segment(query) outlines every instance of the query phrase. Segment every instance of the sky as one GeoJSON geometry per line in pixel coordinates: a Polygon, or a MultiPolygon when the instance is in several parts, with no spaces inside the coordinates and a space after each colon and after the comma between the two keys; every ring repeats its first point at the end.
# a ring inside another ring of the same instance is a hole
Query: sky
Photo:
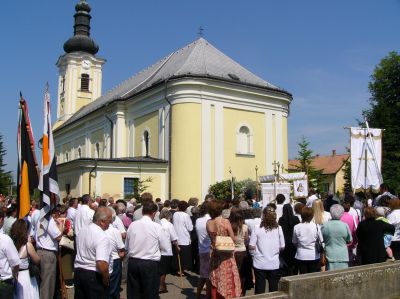
{"type": "MultiPolygon", "coordinates": [[[[217,48],[263,79],[288,91],[293,95],[289,119],[289,158],[296,157],[301,136],[306,137],[314,154],[331,154],[333,149],[343,154],[349,143],[349,134],[343,127],[356,125],[363,109],[369,108],[368,83],[375,67],[390,51],[400,51],[399,24],[400,0],[370,1],[349,0],[321,1],[253,0],[249,1],[219,0],[184,1],[180,0],[158,1],[116,0],[112,1],[88,0],[92,8],[91,34],[100,47],[98,55],[108,60],[103,69],[103,94],[124,80],[170,53],[197,39],[200,25],[204,28],[204,37],[217,48]]],[[[42,133],[43,113],[43,98],[45,83],[49,82],[52,104],[52,119],[56,120],[57,87],[58,71],[55,64],[59,56],[64,54],[63,43],[73,35],[73,17],[76,0],[61,1],[47,0],[33,1],[4,1],[0,13],[0,130],[7,153],[5,159],[6,169],[16,172],[17,166],[16,143],[19,91],[28,102],[35,139],[39,139],[42,133]]]]}

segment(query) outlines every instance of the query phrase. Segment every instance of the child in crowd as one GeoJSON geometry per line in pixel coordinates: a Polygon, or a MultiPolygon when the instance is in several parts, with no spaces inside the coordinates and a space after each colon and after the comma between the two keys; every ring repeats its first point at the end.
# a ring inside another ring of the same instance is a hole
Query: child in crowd
{"type": "MultiPolygon", "coordinates": [[[[391,247],[390,247],[392,239],[393,239],[393,235],[387,234],[385,234],[384,237],[384,244],[388,258],[388,260],[394,261],[395,260],[391,247]]],[[[389,223],[387,218],[386,217],[389,212],[389,209],[385,207],[377,207],[376,210],[377,216],[378,216],[376,220],[380,220],[384,222],[389,223]]]]}

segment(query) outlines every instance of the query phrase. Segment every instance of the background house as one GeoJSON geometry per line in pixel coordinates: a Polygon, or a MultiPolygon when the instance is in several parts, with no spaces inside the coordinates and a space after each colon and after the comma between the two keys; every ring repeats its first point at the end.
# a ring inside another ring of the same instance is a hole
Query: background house
{"type": "MultiPolygon", "coordinates": [[[[312,159],[311,165],[314,169],[322,171],[323,179],[322,183],[324,188],[320,191],[331,193],[330,194],[342,193],[344,184],[344,166],[346,161],[350,158],[350,154],[336,154],[336,150],[332,150],[332,154],[327,156],[317,155],[312,159]]],[[[299,160],[294,159],[289,161],[289,171],[297,171],[300,166],[299,160]]]]}

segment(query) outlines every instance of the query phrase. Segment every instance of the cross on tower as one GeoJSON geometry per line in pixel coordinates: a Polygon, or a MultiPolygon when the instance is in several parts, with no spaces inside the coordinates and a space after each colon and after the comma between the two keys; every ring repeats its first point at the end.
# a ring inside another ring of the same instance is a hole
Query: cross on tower
{"type": "Polygon", "coordinates": [[[201,25],[199,28],[198,35],[201,37],[205,36],[204,35],[204,29],[201,25]]]}

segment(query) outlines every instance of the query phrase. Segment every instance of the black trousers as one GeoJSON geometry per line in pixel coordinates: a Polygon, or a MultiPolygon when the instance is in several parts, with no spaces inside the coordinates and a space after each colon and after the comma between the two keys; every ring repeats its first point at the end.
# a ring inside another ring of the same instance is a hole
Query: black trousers
{"type": "Polygon", "coordinates": [[[129,258],[128,264],[127,283],[127,298],[132,299],[158,299],[159,297],[160,274],[159,273],[159,262],[155,261],[139,259],[135,258],[129,258]]]}
{"type": "Polygon", "coordinates": [[[392,241],[390,246],[393,252],[393,255],[397,261],[398,260],[400,259],[400,241],[392,241]]]}
{"type": "Polygon", "coordinates": [[[107,299],[109,291],[107,287],[103,285],[101,276],[98,272],[84,269],[76,268],[74,274],[74,282],[75,294],[74,299],[107,299]]]}
{"type": "Polygon", "coordinates": [[[300,274],[304,274],[308,273],[319,272],[320,270],[320,264],[319,266],[320,261],[319,259],[317,260],[297,260],[296,258],[296,260],[300,274]]]}
{"type": "Polygon", "coordinates": [[[13,299],[14,291],[14,283],[13,279],[7,279],[9,280],[1,281],[0,282],[0,299],[13,299]]]}
{"type": "Polygon", "coordinates": [[[265,293],[266,284],[266,280],[268,280],[269,288],[269,292],[273,292],[278,290],[278,285],[280,277],[280,273],[279,269],[273,270],[263,270],[255,268],[254,267],[255,281],[255,294],[260,294],[265,293]]]}

